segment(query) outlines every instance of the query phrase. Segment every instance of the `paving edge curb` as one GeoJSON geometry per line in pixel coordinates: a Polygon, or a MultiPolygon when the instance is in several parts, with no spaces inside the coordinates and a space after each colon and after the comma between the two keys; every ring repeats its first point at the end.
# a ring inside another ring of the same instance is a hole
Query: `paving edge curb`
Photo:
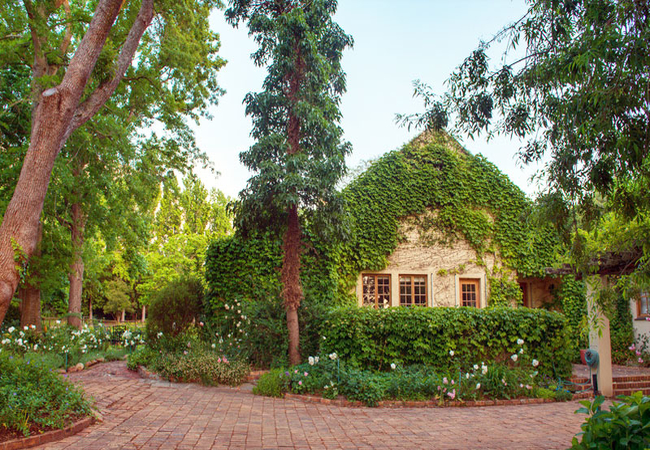
{"type": "MultiPolygon", "coordinates": [[[[457,401],[441,403],[440,405],[439,401],[432,400],[428,401],[382,401],[378,402],[377,407],[399,408],[408,408],[461,407],[507,406],[552,403],[556,403],[555,399],[531,398],[521,398],[523,399],[499,400],[457,401]]],[[[286,393],[283,398],[290,400],[297,400],[309,403],[318,403],[327,405],[347,407],[366,407],[364,403],[357,401],[350,401],[343,399],[327,399],[317,396],[286,393]]]]}
{"type": "Polygon", "coordinates": [[[91,425],[96,421],[95,417],[87,417],[89,418],[82,419],[63,429],[49,431],[38,435],[16,439],[0,443],[0,450],[16,450],[34,447],[35,446],[55,442],[74,435],[78,433],[91,425]]]}

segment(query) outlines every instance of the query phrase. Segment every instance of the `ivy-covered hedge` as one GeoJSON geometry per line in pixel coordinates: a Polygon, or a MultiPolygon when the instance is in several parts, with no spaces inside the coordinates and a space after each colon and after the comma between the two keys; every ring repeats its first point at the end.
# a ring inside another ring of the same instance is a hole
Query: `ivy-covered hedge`
{"type": "Polygon", "coordinates": [[[571,375],[572,340],[566,318],[561,314],[538,309],[518,308],[494,308],[488,309],[466,308],[390,308],[376,310],[369,308],[348,307],[333,309],[323,327],[323,344],[325,352],[336,352],[340,358],[369,368],[386,369],[393,363],[405,365],[414,364],[425,364],[444,369],[456,366],[467,369],[484,361],[506,362],[519,350],[518,339],[522,339],[528,356],[539,361],[540,374],[557,377],[567,377],[571,375]]]}

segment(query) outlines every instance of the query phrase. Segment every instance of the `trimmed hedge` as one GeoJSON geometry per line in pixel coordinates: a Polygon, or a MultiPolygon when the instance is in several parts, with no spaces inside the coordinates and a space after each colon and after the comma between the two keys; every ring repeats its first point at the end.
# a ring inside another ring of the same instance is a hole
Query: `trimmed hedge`
{"type": "Polygon", "coordinates": [[[467,368],[482,361],[510,362],[510,356],[518,351],[517,339],[523,339],[527,358],[538,360],[540,374],[555,377],[568,377],[571,373],[572,339],[565,315],[544,310],[524,308],[515,309],[506,307],[486,309],[468,308],[389,308],[376,310],[369,308],[350,307],[333,309],[323,327],[323,347],[326,352],[335,352],[343,359],[362,366],[380,370],[390,367],[390,363],[411,364],[425,364],[440,368],[460,367],[467,368]]]}

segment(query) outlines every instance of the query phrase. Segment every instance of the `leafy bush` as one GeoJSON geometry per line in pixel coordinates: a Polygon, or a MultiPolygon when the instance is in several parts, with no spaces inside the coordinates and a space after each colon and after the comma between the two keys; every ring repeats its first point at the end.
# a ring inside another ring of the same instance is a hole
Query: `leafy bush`
{"type": "Polygon", "coordinates": [[[149,335],[156,335],[159,331],[167,335],[175,336],[185,331],[200,315],[203,309],[203,286],[199,279],[191,278],[176,279],[152,296],[147,323],[147,331],[149,335]]]}
{"type": "Polygon", "coordinates": [[[72,420],[91,414],[91,407],[80,388],[62,379],[55,373],[37,360],[11,356],[3,352],[0,356],[0,419],[0,425],[25,436],[29,435],[32,427],[42,430],[54,428],[65,428],[72,420]]]}
{"type": "Polygon", "coordinates": [[[272,370],[269,372],[262,375],[257,382],[256,386],[253,389],[253,394],[271,397],[282,397],[288,388],[285,377],[283,377],[284,369],[278,368],[272,370]]]}
{"type": "Polygon", "coordinates": [[[246,378],[250,369],[248,363],[240,358],[230,358],[217,350],[205,344],[198,344],[180,352],[173,352],[148,348],[139,349],[128,357],[127,367],[132,370],[136,370],[138,365],[144,365],[150,370],[157,373],[162,377],[171,381],[184,382],[197,382],[207,385],[227,384],[232,386],[241,384],[246,378]]]}
{"type": "Polygon", "coordinates": [[[465,308],[396,308],[376,309],[351,307],[332,310],[323,327],[323,350],[328,353],[335,351],[345,360],[357,365],[381,370],[389,367],[392,362],[404,365],[423,364],[445,371],[456,366],[466,371],[478,361],[507,362],[511,355],[519,350],[517,340],[522,339],[526,342],[526,356],[539,361],[538,371],[543,375],[566,378],[571,374],[572,347],[566,320],[562,314],[540,310],[524,308],[497,308],[487,309],[465,308]],[[456,353],[454,357],[450,356],[450,350],[456,353]]]}
{"type": "Polygon", "coordinates": [[[650,447],[650,398],[643,396],[640,391],[630,396],[622,396],[618,398],[622,401],[612,403],[609,411],[600,410],[605,398],[601,396],[596,398],[593,402],[581,401],[582,407],[575,412],[584,413],[589,416],[581,427],[582,431],[572,439],[572,449],[588,449],[592,448],[605,449],[644,449],[650,447]],[[582,438],[578,442],[578,437],[582,438]]]}
{"type": "MultiPolygon", "coordinates": [[[[203,329],[204,333],[211,339],[215,337],[225,342],[230,342],[256,367],[282,367],[288,365],[288,339],[286,321],[286,312],[280,299],[271,299],[259,301],[236,300],[224,301],[219,307],[219,312],[209,319],[203,329]]],[[[300,329],[300,342],[301,352],[305,355],[314,354],[319,352],[321,327],[327,314],[327,308],[318,303],[305,299],[298,310],[300,329]]]]}

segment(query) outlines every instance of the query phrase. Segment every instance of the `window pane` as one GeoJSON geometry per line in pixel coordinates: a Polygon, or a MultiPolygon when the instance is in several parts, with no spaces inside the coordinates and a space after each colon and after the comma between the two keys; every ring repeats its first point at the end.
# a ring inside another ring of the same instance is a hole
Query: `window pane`
{"type": "Polygon", "coordinates": [[[362,281],[363,289],[363,306],[375,306],[375,276],[363,276],[363,283],[362,281]]]}

